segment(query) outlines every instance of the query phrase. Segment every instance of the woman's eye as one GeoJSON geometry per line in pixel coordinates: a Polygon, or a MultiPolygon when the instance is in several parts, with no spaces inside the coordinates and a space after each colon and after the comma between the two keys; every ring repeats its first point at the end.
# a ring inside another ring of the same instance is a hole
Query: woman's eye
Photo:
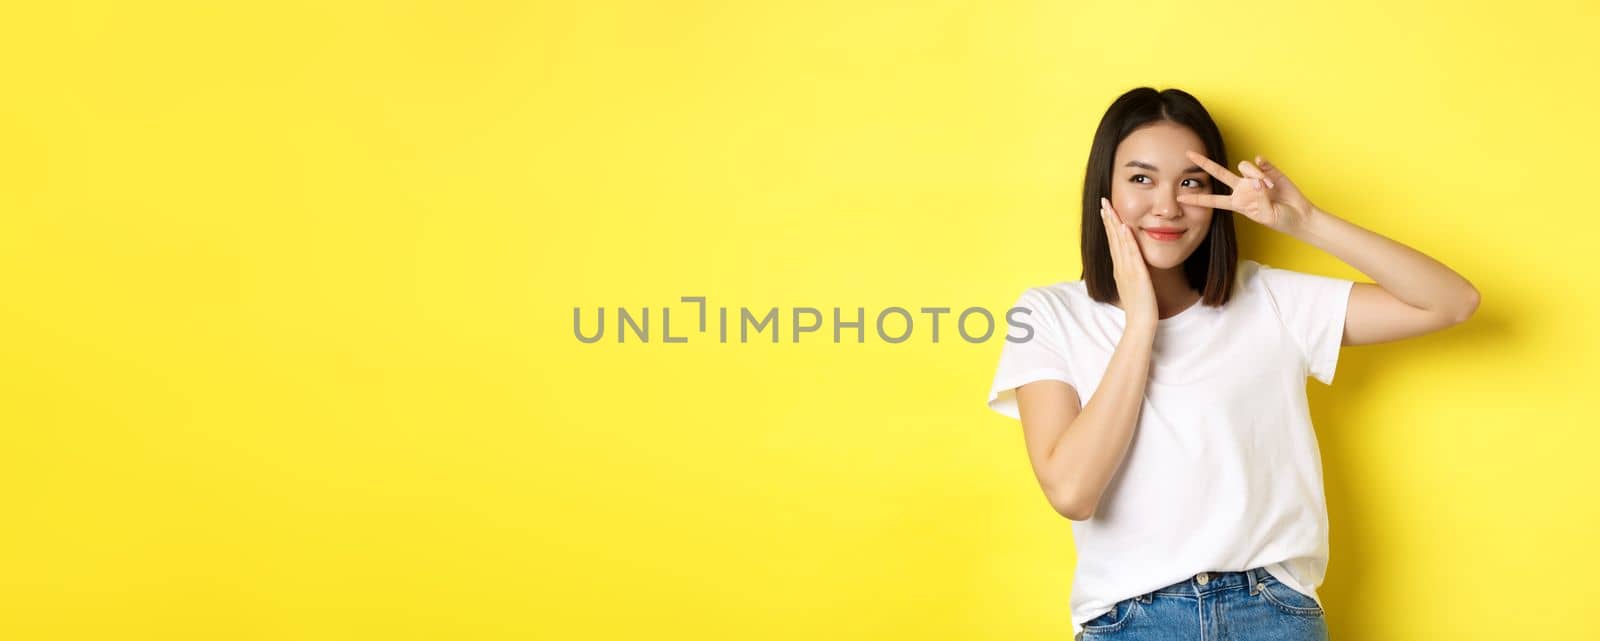
{"type": "MultiPolygon", "coordinates": [[[[1206,186],[1203,180],[1194,178],[1184,179],[1184,186],[1196,188],[1202,188],[1206,186]]],[[[1130,180],[1135,183],[1146,184],[1142,182],[1149,179],[1148,175],[1138,174],[1131,177],[1130,180]]]]}

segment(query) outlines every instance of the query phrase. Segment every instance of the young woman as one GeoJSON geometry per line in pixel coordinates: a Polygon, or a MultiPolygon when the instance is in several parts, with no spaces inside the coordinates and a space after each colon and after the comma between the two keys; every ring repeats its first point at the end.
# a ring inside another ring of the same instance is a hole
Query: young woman
{"type": "Polygon", "coordinates": [[[1050,505],[1071,521],[1078,558],[1071,599],[1073,629],[1077,639],[1208,639],[1218,641],[1326,639],[1329,634],[1317,592],[1328,561],[1328,532],[1320,456],[1306,400],[1306,376],[1331,385],[1340,346],[1385,342],[1424,334],[1464,322],[1476,309],[1480,294],[1466,279],[1429,257],[1314,206],[1281,169],[1259,156],[1229,170],[1221,134],[1202,104],[1182,90],[1138,88],[1119,97],[1103,116],[1091,147],[1083,193],[1081,280],[1030,288],[1018,300],[1031,331],[1005,342],[989,399],[990,408],[1021,420],[1031,466],[1050,505]],[[1233,214],[1331,253],[1377,282],[1364,283],[1279,269],[1238,257],[1233,214]]]}

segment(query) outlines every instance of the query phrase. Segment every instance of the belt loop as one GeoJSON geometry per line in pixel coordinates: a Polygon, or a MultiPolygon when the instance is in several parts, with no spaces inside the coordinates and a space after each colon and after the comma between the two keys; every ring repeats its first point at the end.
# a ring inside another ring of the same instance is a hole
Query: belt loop
{"type": "Polygon", "coordinates": [[[1258,594],[1260,590],[1258,580],[1258,572],[1261,568],[1253,568],[1247,571],[1250,586],[1249,591],[1250,595],[1254,596],[1258,594]]]}

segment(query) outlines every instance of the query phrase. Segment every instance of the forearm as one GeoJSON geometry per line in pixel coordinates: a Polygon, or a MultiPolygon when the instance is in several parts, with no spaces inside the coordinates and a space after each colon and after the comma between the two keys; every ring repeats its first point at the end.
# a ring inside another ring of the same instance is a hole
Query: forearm
{"type": "Polygon", "coordinates": [[[1074,506],[1084,519],[1092,515],[1112,477],[1127,453],[1143,403],[1152,353],[1155,327],[1136,323],[1125,331],[1113,353],[1101,383],[1079,414],[1061,435],[1051,456],[1051,464],[1060,472],[1055,476],[1067,493],[1067,503],[1074,506]]]}
{"type": "Polygon", "coordinates": [[[1440,262],[1412,248],[1319,209],[1313,207],[1305,225],[1290,234],[1295,237],[1333,255],[1372,279],[1391,294],[1413,307],[1458,316],[1469,314],[1477,305],[1479,294],[1469,281],[1440,262]]]}

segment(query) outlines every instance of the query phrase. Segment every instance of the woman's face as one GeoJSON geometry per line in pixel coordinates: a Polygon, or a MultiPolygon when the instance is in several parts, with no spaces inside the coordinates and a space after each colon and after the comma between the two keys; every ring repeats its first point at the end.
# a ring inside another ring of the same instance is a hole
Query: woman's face
{"type": "Polygon", "coordinates": [[[1167,269],[1181,265],[1205,239],[1213,213],[1210,207],[1180,204],[1176,199],[1181,193],[1210,194],[1212,178],[1184,155],[1189,150],[1205,154],[1204,144],[1196,134],[1186,127],[1169,121],[1158,121],[1137,129],[1119,143],[1115,155],[1111,189],[1111,205],[1133,232],[1145,260],[1151,267],[1167,269]],[[1154,233],[1164,228],[1179,231],[1176,237],[1154,233]]]}

